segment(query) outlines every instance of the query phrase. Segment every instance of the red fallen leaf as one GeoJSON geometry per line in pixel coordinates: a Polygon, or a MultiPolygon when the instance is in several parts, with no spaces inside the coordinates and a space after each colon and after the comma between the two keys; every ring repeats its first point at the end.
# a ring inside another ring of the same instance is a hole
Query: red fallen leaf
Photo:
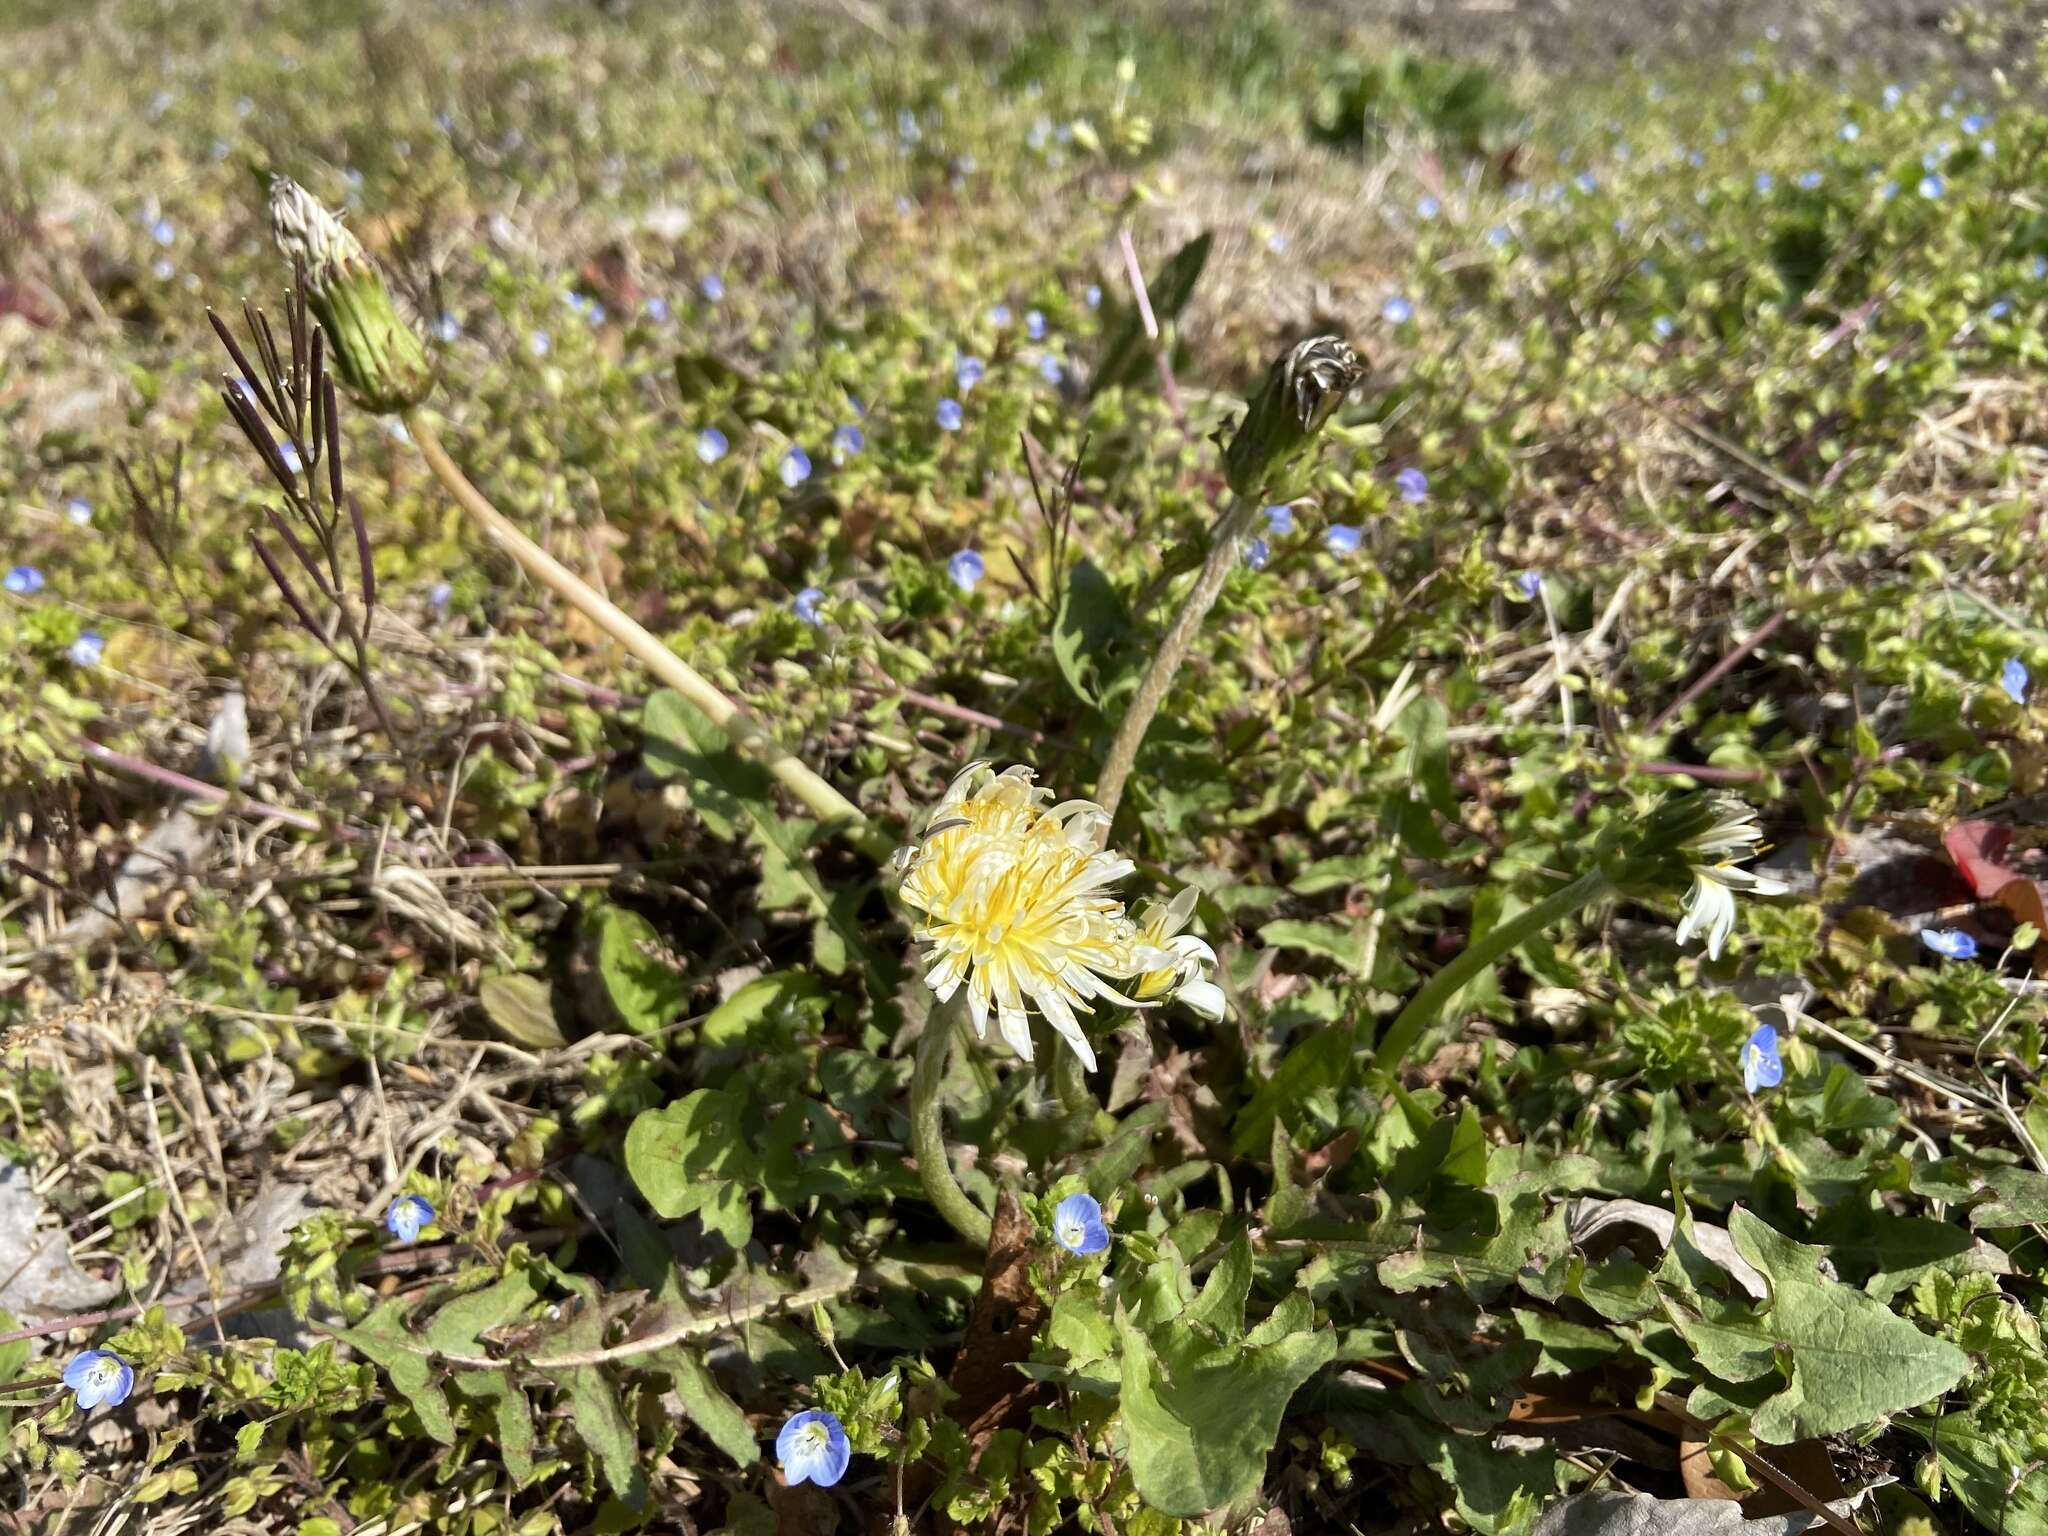
{"type": "Polygon", "coordinates": [[[2020,877],[2002,861],[2012,841],[2011,828],[1984,821],[1968,821],[1955,824],[1943,835],[1943,844],[1974,893],[1980,897],[1993,897],[2008,883],[2020,877]]]}

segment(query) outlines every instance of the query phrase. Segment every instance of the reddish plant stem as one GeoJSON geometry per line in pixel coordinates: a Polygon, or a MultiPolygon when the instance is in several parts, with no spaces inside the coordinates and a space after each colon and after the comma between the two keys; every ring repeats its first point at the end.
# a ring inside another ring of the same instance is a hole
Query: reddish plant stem
{"type": "Polygon", "coordinates": [[[1678,713],[1721,679],[1782,626],[1787,616],[1782,609],[1766,621],[1744,641],[1725,656],[1691,685],[1653,719],[1644,734],[1654,736],[1678,713]]]}

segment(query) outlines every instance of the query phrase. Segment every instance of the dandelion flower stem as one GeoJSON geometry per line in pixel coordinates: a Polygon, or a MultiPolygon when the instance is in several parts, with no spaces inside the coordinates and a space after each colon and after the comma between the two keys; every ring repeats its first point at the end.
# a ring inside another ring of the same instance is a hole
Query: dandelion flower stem
{"type": "Polygon", "coordinates": [[[1612,887],[1607,873],[1596,868],[1487,932],[1436,973],[1406,1005],[1382,1037],[1375,1054],[1375,1067],[1390,1071],[1400,1068],[1425,1030],[1434,1023],[1452,998],[1484,969],[1561,920],[1606,895],[1612,887]]]}
{"type": "Polygon", "coordinates": [[[1107,754],[1094,798],[1104,811],[1103,836],[1107,836],[1148,727],[1158,711],[1238,557],[1238,544],[1258,510],[1252,498],[1240,497],[1224,510],[1203,566],[1138,687],[1107,754]]]}
{"type": "Polygon", "coordinates": [[[431,471],[461,507],[534,579],[560,596],[608,634],[664,684],[680,694],[730,737],[738,749],[761,761],[800,803],[824,821],[845,825],[865,848],[866,819],[860,809],[777,741],[751,712],[732,700],[645,629],[524,534],[473,485],[449,455],[421,411],[406,410],[403,423],[431,471]]]}
{"type": "Polygon", "coordinates": [[[1087,1112],[1092,1116],[1100,1107],[1088,1087],[1086,1073],[1078,1055],[1069,1050],[1059,1050],[1056,1045],[1054,1063],[1054,1085],[1062,1109],[1069,1115],[1087,1112]]]}
{"type": "Polygon", "coordinates": [[[991,1219],[970,1201],[952,1173],[943,1133],[940,1091],[964,1015],[963,995],[956,995],[952,1000],[934,1004],[916,1047],[911,1085],[911,1143],[921,1181],[930,1200],[946,1220],[969,1244],[986,1249],[992,1233],[991,1219]]]}

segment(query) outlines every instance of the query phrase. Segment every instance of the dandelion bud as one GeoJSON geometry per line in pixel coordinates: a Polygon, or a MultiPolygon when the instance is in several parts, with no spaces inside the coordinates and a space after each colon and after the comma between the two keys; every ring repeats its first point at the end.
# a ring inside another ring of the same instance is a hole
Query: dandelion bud
{"type": "Polygon", "coordinates": [[[1339,336],[1322,336],[1300,343],[1276,361],[1224,452],[1230,487],[1241,496],[1254,496],[1271,490],[1304,452],[1364,373],[1364,365],[1352,347],[1339,336]]]}
{"type": "Polygon", "coordinates": [[[398,311],[388,287],[354,235],[316,199],[290,179],[274,177],[269,195],[273,233],[280,250],[304,272],[309,302],[327,335],[333,367],[362,406],[379,414],[393,413],[420,402],[432,385],[432,373],[422,342],[398,311]]]}

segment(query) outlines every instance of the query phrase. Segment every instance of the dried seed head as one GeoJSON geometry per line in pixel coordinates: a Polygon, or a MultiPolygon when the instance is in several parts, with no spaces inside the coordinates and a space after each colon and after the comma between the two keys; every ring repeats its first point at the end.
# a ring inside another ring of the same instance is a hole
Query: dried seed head
{"type": "Polygon", "coordinates": [[[329,210],[297,184],[282,176],[273,178],[269,199],[273,233],[280,250],[304,273],[308,299],[328,338],[335,371],[359,403],[377,414],[389,414],[417,404],[432,387],[432,371],[421,341],[400,313],[383,278],[358,241],[329,210]]]}
{"type": "Polygon", "coordinates": [[[1339,336],[1324,336],[1301,342],[1274,363],[1263,385],[1224,451],[1231,489],[1242,496],[1256,496],[1284,487],[1284,478],[1366,370],[1353,348],[1339,336]]]}

